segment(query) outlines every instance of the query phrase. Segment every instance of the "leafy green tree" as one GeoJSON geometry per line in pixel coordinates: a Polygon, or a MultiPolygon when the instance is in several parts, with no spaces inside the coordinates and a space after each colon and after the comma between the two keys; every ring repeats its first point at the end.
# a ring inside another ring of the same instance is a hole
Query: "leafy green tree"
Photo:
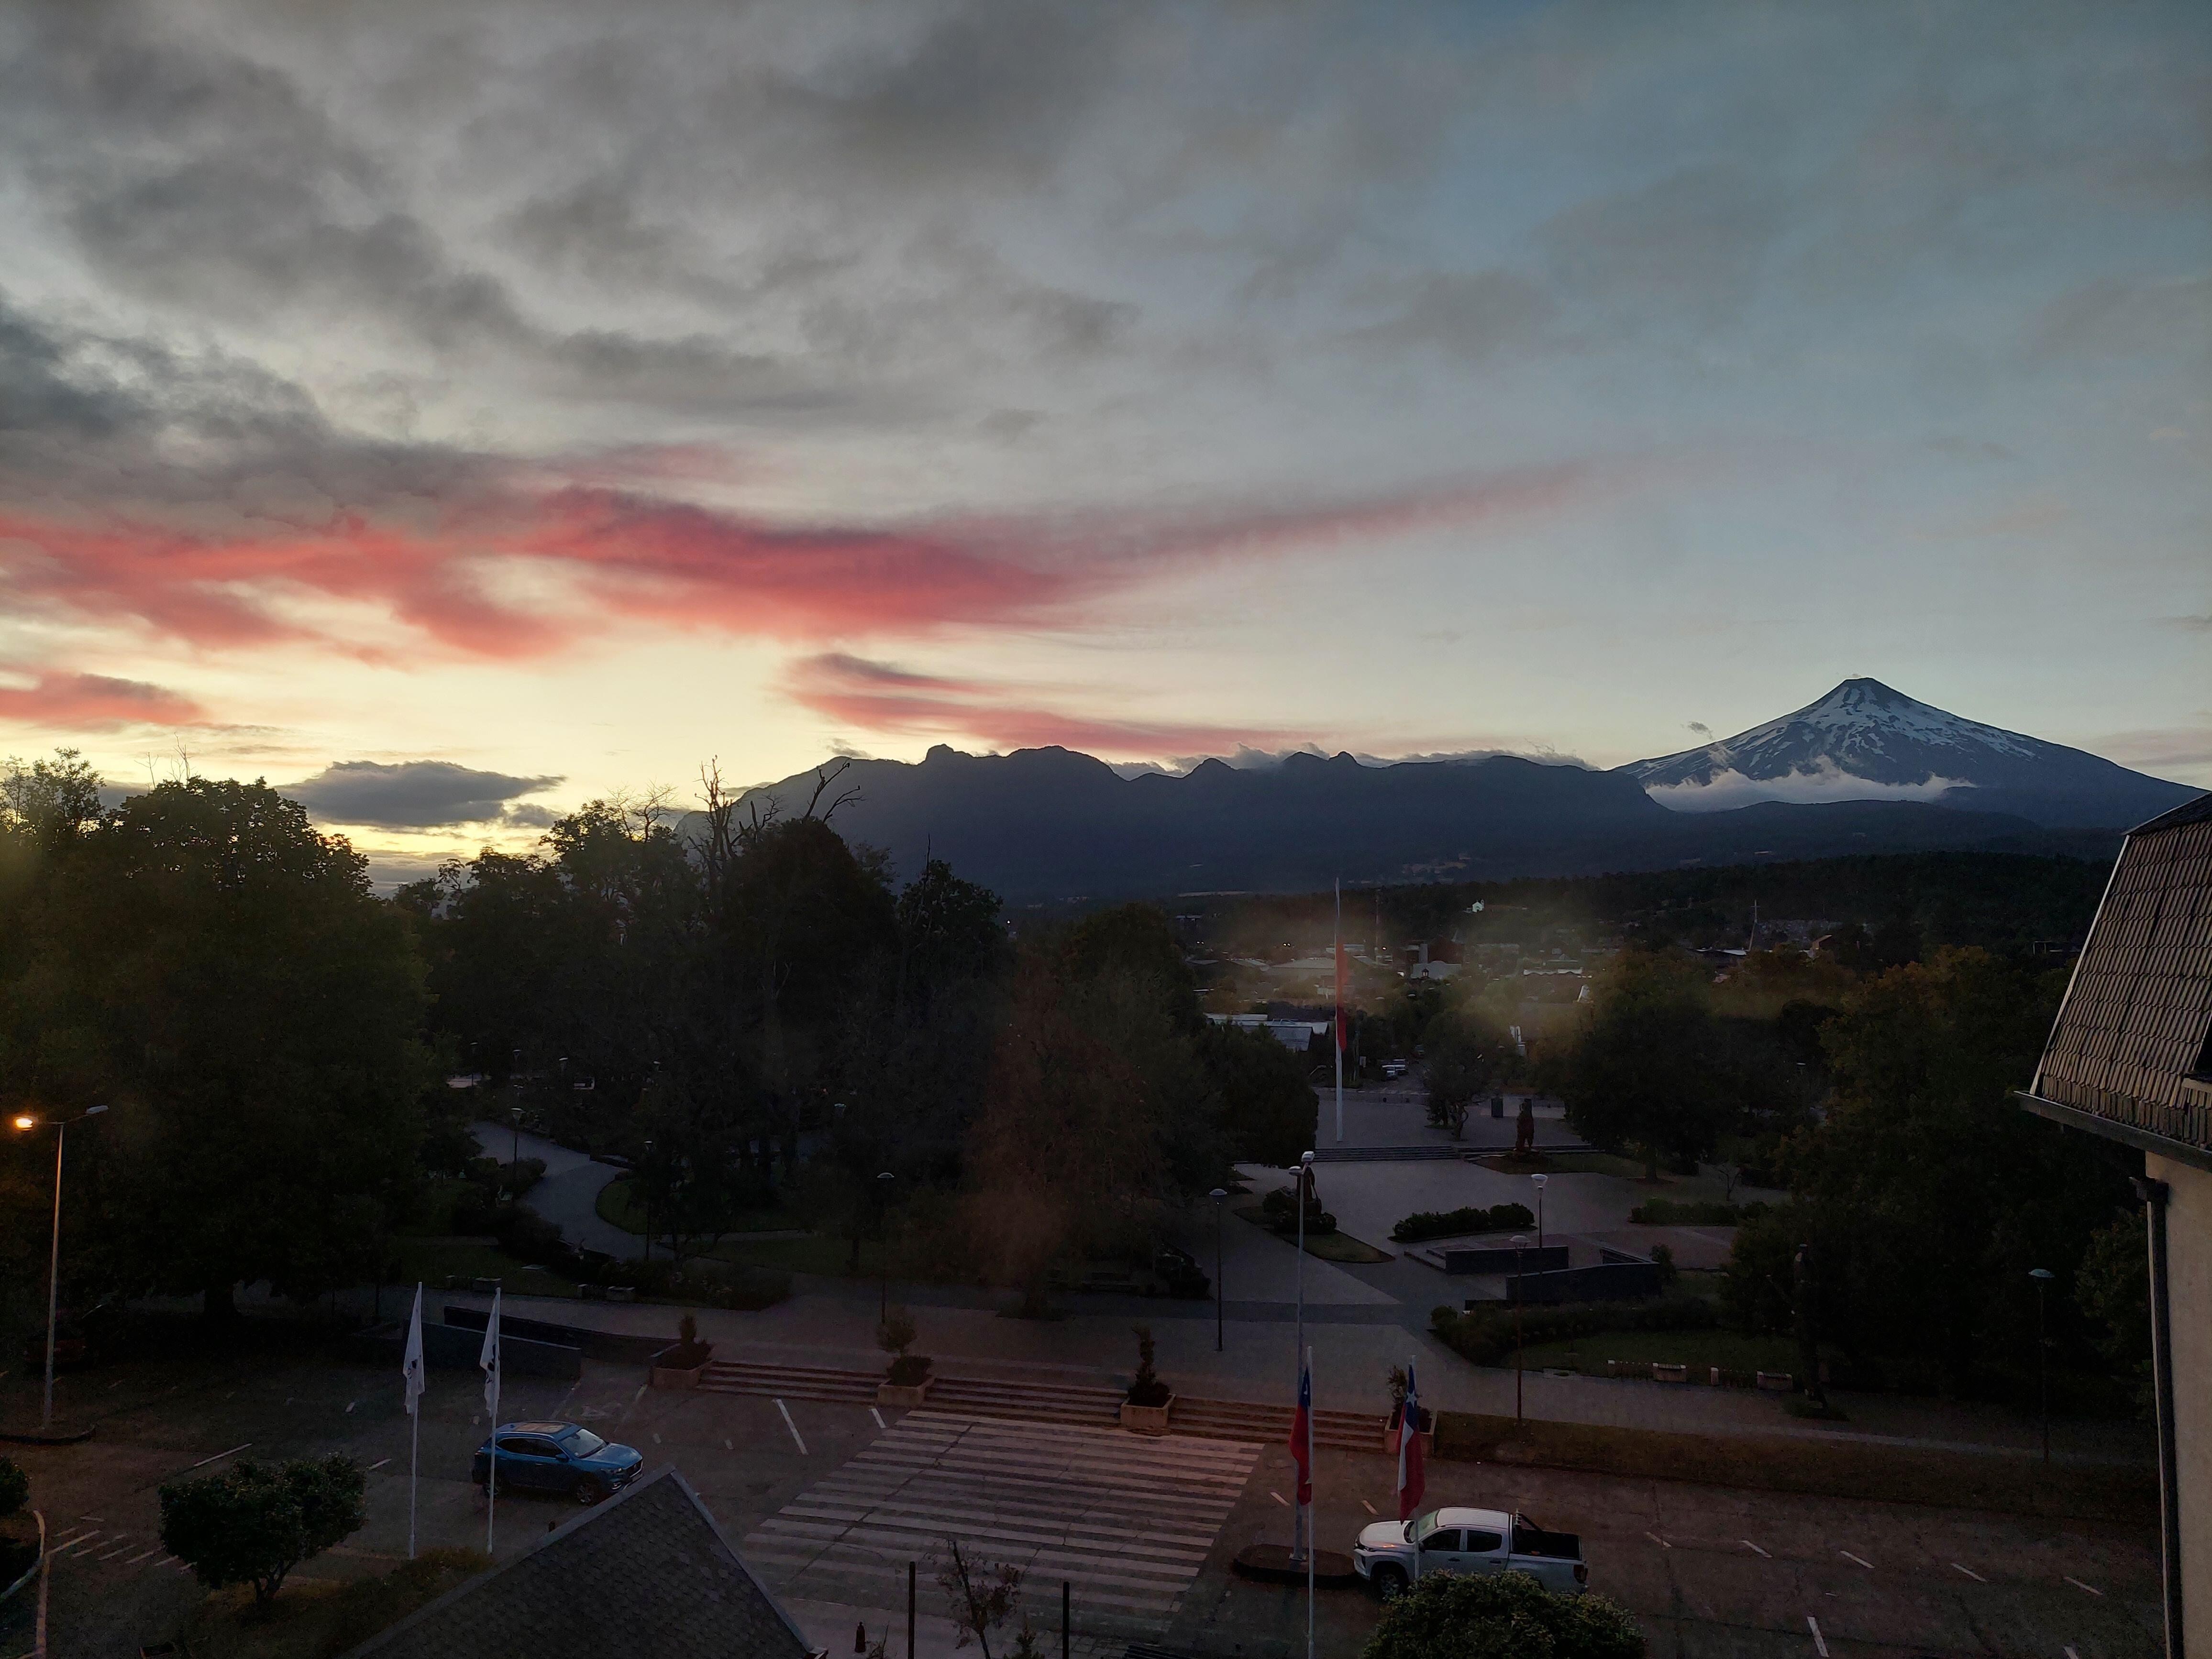
{"type": "Polygon", "coordinates": [[[27,1475],[12,1459],[0,1457],[0,1519],[17,1513],[28,1499],[29,1484],[27,1475]]]}
{"type": "Polygon", "coordinates": [[[2092,1342],[2114,1370],[2134,1382],[2141,1406],[2149,1406],[2152,1333],[2147,1231],[2140,1214],[2122,1213],[2091,1236],[2075,1278],[2075,1297],[2090,1328],[2092,1342]]]}
{"type": "Polygon", "coordinates": [[[1823,1120],[1786,1142],[1780,1158],[1794,1201],[1740,1229],[1727,1281],[1730,1304],[1745,1321],[1779,1329],[1788,1262],[1799,1245],[1811,1245],[1819,1291],[1819,1334],[1856,1353],[1917,1361],[1954,1387],[1966,1387],[1993,1362],[2018,1363],[2033,1351],[2036,1312],[2030,1269],[2040,1266],[2069,1276],[2099,1229],[2126,1200],[2125,1156],[2021,1112],[2008,1097],[2033,1075],[2063,986],[2063,976],[1967,949],[1891,970],[1860,988],[1820,1031],[1834,1087],[1823,1120]]]}
{"type": "Polygon", "coordinates": [[[1490,1092],[1507,1073],[1515,1055],[1509,1040],[1486,1016],[1462,1003],[1430,1020],[1423,1037],[1429,1122],[1460,1133],[1472,1103],[1490,1092]]]}
{"type": "Polygon", "coordinates": [[[1220,1125],[1225,1155],[1230,1160],[1287,1167],[1316,1143],[1319,1103],[1303,1060],[1267,1031],[1210,1024],[1197,1037],[1197,1055],[1211,1077],[1220,1102],[1220,1125]]]}
{"type": "Polygon", "coordinates": [[[1647,1643],[1633,1615],[1600,1595],[1573,1595],[1549,1590],[1523,1573],[1471,1576],[1442,1573],[1425,1576],[1386,1606],[1363,1652],[1363,1659],[1643,1659],[1647,1643]]]}
{"type": "Polygon", "coordinates": [[[252,1584],[257,1602],[265,1604],[276,1595],[292,1568],[343,1540],[365,1524],[365,1475],[354,1459],[337,1455],[325,1459],[294,1461],[275,1468],[245,1461],[217,1474],[170,1482],[159,1488],[162,1547],[190,1567],[202,1583],[211,1589],[240,1582],[252,1584]]]}
{"type": "Polygon", "coordinates": [[[1633,951],[1623,954],[1599,978],[1592,1010],[1562,1051],[1547,1056],[1540,1078],[1565,1100],[1571,1125],[1595,1145],[1609,1149],[1638,1148],[1655,1180],[1660,1159],[1692,1160],[1711,1151],[1733,1115],[1731,1080],[1723,1061],[1721,1040],[1705,999],[1704,973],[1693,961],[1676,956],[1633,951]]]}
{"type": "Polygon", "coordinates": [[[364,1279],[381,1261],[387,1220],[409,1203],[428,1056],[419,1039],[424,1007],[422,969],[404,919],[369,891],[362,858],[343,841],[316,833],[301,809],[263,785],[191,778],[132,798],[76,835],[21,917],[35,970],[15,974],[0,1011],[14,1037],[0,1053],[16,1091],[61,1102],[107,1102],[98,1232],[128,1282],[205,1293],[211,1317],[229,1316],[234,1284],[262,1279],[300,1295],[364,1279]]]}

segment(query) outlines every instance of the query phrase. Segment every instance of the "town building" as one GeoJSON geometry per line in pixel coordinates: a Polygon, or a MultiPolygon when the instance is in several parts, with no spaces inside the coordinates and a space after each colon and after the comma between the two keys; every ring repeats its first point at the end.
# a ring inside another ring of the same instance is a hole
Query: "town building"
{"type": "Polygon", "coordinates": [[[2143,823],[2127,836],[2031,1088],[2018,1098],[2038,1115],[2142,1151],[2146,1171],[2138,1182],[2148,1232],[2167,1650],[2172,1659],[2212,1659],[2212,794],[2143,823]]]}

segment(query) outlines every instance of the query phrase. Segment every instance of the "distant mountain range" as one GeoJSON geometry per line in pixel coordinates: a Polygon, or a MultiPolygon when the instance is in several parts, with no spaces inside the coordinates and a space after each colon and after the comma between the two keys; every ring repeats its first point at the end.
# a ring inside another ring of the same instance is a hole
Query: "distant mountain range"
{"type": "MultiPolygon", "coordinates": [[[[2089,855],[2111,849],[2113,832],[2197,794],[2081,752],[1959,720],[1868,680],[1851,680],[1800,713],[1708,748],[1606,771],[1512,757],[1366,765],[1348,756],[1291,755],[1273,766],[1240,769],[1211,759],[1186,774],[1121,776],[1100,760],[1056,747],[976,757],[938,745],[919,763],[852,760],[822,799],[846,798],[832,821],[850,839],[887,848],[904,877],[933,853],[1016,902],[1226,891],[1311,890],[1339,877],[1353,883],[1484,879],[1878,852],[1981,848],[2089,855]]],[[[812,771],[748,793],[747,800],[803,811],[817,785],[812,771]]]]}

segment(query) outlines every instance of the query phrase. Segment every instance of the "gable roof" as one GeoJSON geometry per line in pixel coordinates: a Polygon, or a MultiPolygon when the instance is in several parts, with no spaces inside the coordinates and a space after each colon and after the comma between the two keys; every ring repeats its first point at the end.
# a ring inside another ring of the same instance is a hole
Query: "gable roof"
{"type": "Polygon", "coordinates": [[[629,1659],[805,1659],[816,1650],[783,1607],[742,1558],[694,1489],[672,1467],[652,1475],[548,1534],[528,1552],[464,1583],[354,1650],[346,1659],[606,1659],[616,1654],[629,1659]]]}
{"type": "Polygon", "coordinates": [[[2055,1104],[2090,1127],[2153,1152],[2212,1165],[2212,1076],[2204,1076],[2212,1051],[2212,794],[2141,825],[2127,836],[2027,1100],[2031,1108],[2055,1104]]]}

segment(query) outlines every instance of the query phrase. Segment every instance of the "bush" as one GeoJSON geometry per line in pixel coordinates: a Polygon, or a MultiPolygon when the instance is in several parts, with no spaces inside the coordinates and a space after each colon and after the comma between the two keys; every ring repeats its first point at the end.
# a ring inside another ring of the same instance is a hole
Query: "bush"
{"type": "Polygon", "coordinates": [[[502,1252],[516,1259],[562,1271],[573,1277],[583,1270],[581,1255],[564,1240],[558,1227],[529,1210],[515,1206],[501,1210],[495,1223],[495,1233],[502,1252]]]}
{"type": "Polygon", "coordinates": [[[1416,1212],[1403,1218],[1393,1230],[1391,1236],[1395,1242],[1416,1243],[1429,1239],[1508,1231],[1534,1224],[1534,1213],[1519,1203],[1507,1203],[1487,1208],[1470,1206],[1442,1212],[1416,1212]]]}
{"type": "Polygon", "coordinates": [[[290,1569],[357,1531],[365,1522],[365,1475],[355,1459],[337,1455],[325,1459],[293,1461],[276,1469],[243,1461],[220,1474],[167,1483],[160,1488],[161,1536],[163,1547],[189,1566],[209,1589],[241,1582],[252,1584],[257,1602],[265,1603],[277,1593],[290,1569]]]}
{"type": "Polygon", "coordinates": [[[1630,1218],[1633,1223],[1655,1225],[1734,1225],[1766,1212],[1769,1206],[1762,1202],[1754,1201],[1741,1205],[1709,1201],[1681,1201],[1650,1200],[1633,1209],[1630,1218]]]}
{"type": "Polygon", "coordinates": [[[27,1500],[29,1490],[28,1475],[11,1459],[0,1456],[0,1518],[16,1514],[27,1500]]]}
{"type": "Polygon", "coordinates": [[[920,1386],[929,1376],[933,1361],[927,1356],[901,1354],[893,1359],[888,1369],[887,1380],[894,1386],[912,1388],[920,1386]]]}
{"type": "MultiPolygon", "coordinates": [[[[1571,1304],[1522,1308],[1520,1319],[1522,1341],[1528,1346],[1613,1332],[1638,1332],[1716,1328],[1720,1322],[1715,1308],[1703,1298],[1679,1297],[1644,1304],[1571,1304]]],[[[1494,1366],[1509,1361],[1514,1348],[1515,1321],[1510,1304],[1498,1304],[1466,1313],[1439,1305],[1431,1314],[1432,1330],[1440,1341],[1474,1364],[1494,1366]]]]}
{"type": "Polygon", "coordinates": [[[1158,1374],[1155,1367],[1156,1348],[1155,1340],[1149,1327],[1139,1326],[1132,1328],[1138,1340],[1139,1364],[1127,1395],[1128,1404],[1144,1407],[1155,1407],[1167,1405],[1173,1397],[1171,1389],[1158,1374]]]}
{"type": "Polygon", "coordinates": [[[713,1345],[699,1341],[696,1317],[687,1311],[680,1319],[678,1341],[654,1358],[655,1365],[674,1370],[689,1370],[705,1364],[711,1358],[713,1345]]]}
{"type": "Polygon", "coordinates": [[[501,1212],[491,1194],[478,1185],[471,1182],[457,1197],[450,1212],[449,1227],[453,1234],[477,1236],[492,1234],[497,1227],[501,1212]]]}
{"type": "MultiPolygon", "coordinates": [[[[1291,1189],[1279,1188],[1265,1194],[1261,1202],[1262,1219],[1270,1229],[1286,1237],[1295,1237],[1298,1229],[1297,1204],[1291,1189]]],[[[1317,1201],[1308,1204],[1304,1222],[1305,1231],[1310,1236],[1334,1233],[1338,1226],[1334,1215],[1321,1208],[1317,1201]]]]}
{"type": "Polygon", "coordinates": [[[1601,1595],[1553,1593],[1522,1573],[1473,1577],[1445,1573],[1425,1577],[1386,1607],[1364,1650],[1363,1659],[1643,1659],[1646,1640],[1632,1614],[1601,1595]]]}

